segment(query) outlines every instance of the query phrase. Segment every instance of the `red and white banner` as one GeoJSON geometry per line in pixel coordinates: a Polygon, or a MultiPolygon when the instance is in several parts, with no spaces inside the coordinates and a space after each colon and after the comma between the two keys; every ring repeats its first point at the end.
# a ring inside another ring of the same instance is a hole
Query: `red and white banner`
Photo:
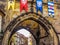
{"type": "Polygon", "coordinates": [[[27,12],[28,9],[27,0],[20,0],[20,13],[23,9],[27,12]]]}

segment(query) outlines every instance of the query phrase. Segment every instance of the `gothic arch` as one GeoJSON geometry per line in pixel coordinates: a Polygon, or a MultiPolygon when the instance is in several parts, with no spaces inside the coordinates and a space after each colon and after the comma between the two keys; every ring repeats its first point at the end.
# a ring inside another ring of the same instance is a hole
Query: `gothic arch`
{"type": "Polygon", "coordinates": [[[1,32],[3,32],[3,26],[5,22],[5,18],[4,20],[5,16],[5,14],[3,10],[1,8],[0,10],[0,19],[1,17],[0,21],[1,20],[0,24],[1,26],[1,30],[0,28],[1,32]]]}
{"type": "Polygon", "coordinates": [[[4,10],[3,12],[0,8],[0,12],[1,16],[5,17],[3,16],[5,16],[4,10]]]}
{"type": "Polygon", "coordinates": [[[40,25],[47,31],[48,31],[52,38],[53,36],[54,38],[54,45],[58,45],[58,41],[59,43],[58,38],[58,37],[56,33],[54,28],[53,27],[49,22],[48,20],[47,20],[39,14],[34,12],[33,13],[30,12],[22,14],[16,18],[12,21],[10,23],[7,27],[5,31],[2,43],[2,45],[8,45],[8,42],[11,35],[14,30],[18,27],[19,27],[19,24],[26,20],[32,20],[36,22],[40,25]]]}

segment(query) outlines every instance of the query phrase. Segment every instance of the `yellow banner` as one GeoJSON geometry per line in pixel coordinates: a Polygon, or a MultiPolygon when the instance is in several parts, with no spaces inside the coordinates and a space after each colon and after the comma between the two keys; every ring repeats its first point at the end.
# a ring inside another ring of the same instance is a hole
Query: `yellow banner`
{"type": "Polygon", "coordinates": [[[14,12],[15,4],[15,0],[11,1],[8,1],[8,10],[11,8],[14,12]]]}

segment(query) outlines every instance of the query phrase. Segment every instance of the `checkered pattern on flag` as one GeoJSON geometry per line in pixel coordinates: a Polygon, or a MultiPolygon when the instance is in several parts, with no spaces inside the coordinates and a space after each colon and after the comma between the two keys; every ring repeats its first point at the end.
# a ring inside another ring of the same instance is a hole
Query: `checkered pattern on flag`
{"type": "Polygon", "coordinates": [[[54,17],[54,2],[48,2],[48,15],[53,15],[54,17]]]}

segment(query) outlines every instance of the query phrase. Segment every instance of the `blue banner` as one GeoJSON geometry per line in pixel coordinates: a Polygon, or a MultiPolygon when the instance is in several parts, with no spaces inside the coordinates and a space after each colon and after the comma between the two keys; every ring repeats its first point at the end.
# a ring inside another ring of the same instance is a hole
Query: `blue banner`
{"type": "Polygon", "coordinates": [[[42,5],[42,0],[36,0],[36,10],[38,13],[38,10],[40,10],[42,14],[43,10],[42,5]]]}

